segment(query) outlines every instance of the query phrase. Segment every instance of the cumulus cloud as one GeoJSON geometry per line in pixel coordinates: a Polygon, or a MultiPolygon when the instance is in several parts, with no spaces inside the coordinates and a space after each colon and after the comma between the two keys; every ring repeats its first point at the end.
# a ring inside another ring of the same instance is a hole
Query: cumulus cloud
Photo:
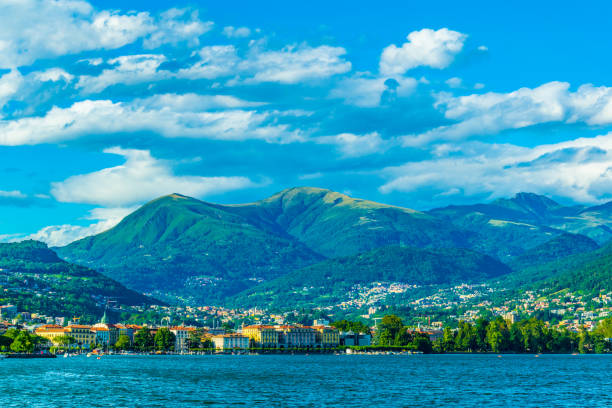
{"type": "Polygon", "coordinates": [[[64,70],[60,68],[52,68],[47,70],[34,73],[34,78],[41,82],[59,82],[57,81],[71,82],[74,76],[70,74],[64,70]]]}
{"type": "Polygon", "coordinates": [[[582,138],[560,143],[529,148],[506,144],[488,144],[477,142],[471,142],[460,145],[439,145],[434,152],[439,156],[429,160],[407,163],[401,166],[385,168],[381,173],[388,180],[379,190],[385,194],[393,191],[414,192],[420,189],[432,189],[441,194],[471,196],[487,193],[492,198],[502,197],[525,191],[571,198],[577,202],[596,203],[612,199],[612,133],[594,138],[582,138]]]}
{"type": "Polygon", "coordinates": [[[77,87],[82,89],[86,93],[98,93],[110,86],[117,84],[131,85],[169,77],[170,73],[162,71],[158,71],[159,66],[167,59],[162,55],[144,54],[142,55],[135,55],[123,56],[111,59],[108,62],[113,68],[103,70],[99,75],[95,76],[86,75],[80,76],[77,87]]]}
{"type": "Polygon", "coordinates": [[[104,10],[98,11],[89,2],[78,0],[19,0],[0,3],[0,15],[2,19],[0,26],[0,67],[13,68],[24,65],[28,65],[41,58],[49,58],[91,50],[106,49],[116,49],[143,38],[145,47],[156,47],[164,43],[174,43],[184,40],[192,41],[210,29],[212,23],[199,21],[196,13],[173,9],[155,17],[147,12],[123,12],[104,10]]]}
{"type": "Polygon", "coordinates": [[[175,175],[169,163],[152,157],[149,151],[115,147],[104,150],[105,153],[120,155],[124,157],[126,161],[121,165],[86,174],[72,176],[63,181],[52,183],[51,193],[54,198],[61,202],[85,203],[112,207],[123,207],[144,202],[157,197],[175,192],[190,196],[199,197],[255,186],[251,180],[245,177],[208,177],[175,175]]]}
{"type": "Polygon", "coordinates": [[[413,93],[416,88],[418,81],[413,78],[399,77],[393,78],[376,76],[369,73],[359,73],[351,77],[345,78],[340,80],[330,93],[330,97],[343,99],[348,104],[363,107],[374,107],[379,105],[396,97],[406,97],[413,93]]]}
{"type": "Polygon", "coordinates": [[[445,81],[446,84],[451,88],[457,88],[461,87],[463,83],[461,78],[457,77],[452,77],[445,81]]]}
{"type": "Polygon", "coordinates": [[[535,88],[522,88],[509,93],[497,93],[493,92],[456,97],[448,93],[437,93],[435,107],[443,111],[446,118],[457,122],[451,125],[438,127],[420,135],[410,135],[405,138],[405,144],[410,145],[424,144],[436,140],[457,140],[473,136],[495,134],[508,129],[519,129],[539,124],[552,122],[571,123],[581,122],[591,125],[606,125],[612,123],[612,88],[603,86],[598,87],[588,84],[580,86],[575,92],[570,91],[570,84],[565,82],[550,82],[535,88]]]}
{"type": "Polygon", "coordinates": [[[238,64],[239,73],[246,77],[245,82],[251,83],[274,82],[288,84],[293,84],[303,81],[321,79],[348,72],[351,68],[351,63],[343,59],[347,51],[341,47],[322,46],[314,47],[303,45],[301,46],[287,46],[280,50],[262,50],[257,47],[253,48],[247,57],[238,64]]]}
{"type": "MultiPolygon", "coordinates": [[[[159,105],[160,96],[147,99],[140,99],[129,102],[113,102],[109,100],[86,100],[77,102],[66,108],[54,107],[43,116],[23,118],[0,122],[0,145],[16,146],[65,141],[93,134],[110,134],[114,133],[147,131],[169,138],[180,137],[231,140],[259,139],[271,142],[288,142],[301,139],[299,132],[290,130],[287,125],[267,123],[273,122],[276,114],[272,112],[259,112],[252,110],[236,109],[207,111],[202,109],[212,102],[203,98],[195,106],[189,107],[184,103],[176,107],[169,105],[159,105]]],[[[219,97],[215,102],[224,104],[241,103],[238,99],[219,97]]],[[[165,98],[177,100],[181,98],[175,95],[165,98]]]]}
{"type": "Polygon", "coordinates": [[[316,143],[335,145],[344,157],[358,157],[380,152],[388,148],[391,142],[389,141],[385,141],[377,131],[362,135],[357,135],[350,133],[344,133],[332,136],[319,137],[316,143]]]}
{"type": "Polygon", "coordinates": [[[390,45],[383,50],[380,60],[379,69],[382,75],[400,75],[411,69],[421,66],[426,66],[441,69],[448,67],[456,56],[462,49],[468,35],[443,28],[438,30],[426,29],[411,32],[407,37],[408,41],[398,47],[394,44],[390,45]]]}
{"type": "Polygon", "coordinates": [[[156,23],[156,28],[143,42],[144,47],[150,49],[156,48],[164,44],[176,44],[180,42],[186,41],[190,47],[199,45],[199,37],[211,30],[215,24],[211,21],[200,21],[198,10],[181,9],[173,8],[162,13],[156,23]]]}
{"type": "Polygon", "coordinates": [[[227,26],[222,30],[223,35],[229,38],[245,38],[250,36],[251,34],[251,30],[247,27],[238,27],[238,28],[231,26],[227,26]]]}
{"type": "Polygon", "coordinates": [[[123,218],[136,209],[136,207],[128,208],[96,208],[91,210],[85,219],[98,221],[86,226],[68,224],[47,226],[32,234],[20,239],[31,239],[41,241],[47,243],[50,247],[63,246],[80,239],[103,232],[117,225],[123,218]]]}
{"type": "Polygon", "coordinates": [[[23,77],[19,71],[14,69],[9,72],[5,74],[0,77],[0,109],[10,100],[14,97],[17,92],[24,81],[23,77]]]}
{"type": "Polygon", "coordinates": [[[178,78],[197,79],[212,79],[232,75],[237,72],[237,66],[240,60],[235,47],[231,45],[216,45],[214,46],[206,46],[199,50],[198,53],[200,60],[188,67],[179,70],[176,75],[178,78]]]}

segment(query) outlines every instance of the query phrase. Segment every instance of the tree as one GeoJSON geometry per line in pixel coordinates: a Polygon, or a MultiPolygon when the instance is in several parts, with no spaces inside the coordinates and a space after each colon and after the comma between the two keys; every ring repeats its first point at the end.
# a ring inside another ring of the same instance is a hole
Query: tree
{"type": "Polygon", "coordinates": [[[62,349],[69,348],[70,348],[71,345],[75,343],[75,338],[71,336],[67,335],[63,335],[58,337],[57,336],[56,343],[61,346],[62,349]]]}
{"type": "Polygon", "coordinates": [[[331,323],[331,326],[334,327],[340,331],[346,332],[348,331],[352,331],[356,333],[370,333],[370,327],[359,321],[340,320],[335,322],[331,323]]]}
{"type": "Polygon", "coordinates": [[[127,350],[131,348],[131,344],[130,337],[124,334],[121,334],[118,339],[114,346],[115,346],[116,349],[121,350],[127,350]]]}
{"type": "Polygon", "coordinates": [[[442,343],[442,347],[443,351],[454,351],[455,349],[455,333],[448,327],[447,326],[444,330],[443,334],[442,343]]]}
{"type": "Polygon", "coordinates": [[[0,349],[5,350],[9,348],[14,339],[11,338],[11,337],[4,335],[0,335],[0,349]]]}
{"type": "Polygon", "coordinates": [[[400,331],[404,329],[402,319],[395,315],[387,315],[382,318],[380,325],[378,327],[380,344],[385,345],[390,345],[394,343],[400,331]]]}
{"type": "Polygon", "coordinates": [[[144,327],[136,332],[134,336],[134,345],[136,349],[142,352],[147,352],[153,350],[154,345],[153,336],[148,328],[144,327]]]}
{"type": "Polygon", "coordinates": [[[610,317],[599,322],[595,331],[597,333],[603,335],[604,338],[612,338],[612,317],[610,317]]]}
{"type": "Polygon", "coordinates": [[[155,335],[154,340],[155,349],[161,351],[168,351],[174,349],[175,339],[175,335],[167,328],[160,328],[155,335]]]}
{"type": "Polygon", "coordinates": [[[12,342],[10,346],[11,350],[18,353],[32,353],[35,347],[35,343],[32,335],[24,330],[19,333],[12,342]]]}
{"type": "Polygon", "coordinates": [[[476,350],[477,346],[477,342],[476,331],[473,325],[462,320],[459,324],[457,335],[455,339],[455,346],[457,350],[462,351],[471,351],[476,350]]]}

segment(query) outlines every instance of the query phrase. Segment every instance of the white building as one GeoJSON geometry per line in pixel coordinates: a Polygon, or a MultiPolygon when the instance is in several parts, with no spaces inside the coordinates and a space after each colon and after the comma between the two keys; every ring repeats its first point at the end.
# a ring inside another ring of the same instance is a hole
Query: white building
{"type": "Polygon", "coordinates": [[[239,349],[249,349],[249,344],[250,338],[246,336],[239,334],[225,334],[221,335],[218,335],[211,337],[216,349],[222,350],[239,349]]]}
{"type": "Polygon", "coordinates": [[[189,347],[189,339],[190,333],[195,329],[187,327],[176,326],[169,329],[175,336],[175,344],[174,351],[181,353],[188,351],[189,347]]]}

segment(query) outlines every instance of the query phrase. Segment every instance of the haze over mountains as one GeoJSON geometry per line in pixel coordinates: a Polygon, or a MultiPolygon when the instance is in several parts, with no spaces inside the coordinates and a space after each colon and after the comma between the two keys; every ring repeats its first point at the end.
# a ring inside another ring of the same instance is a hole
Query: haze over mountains
{"type": "Polygon", "coordinates": [[[287,189],[259,202],[233,205],[212,204],[177,194],[162,197],[143,206],[110,230],[75,242],[56,251],[65,259],[94,268],[132,289],[147,292],[170,301],[206,304],[232,302],[266,305],[271,301],[270,294],[277,300],[283,292],[313,285],[323,288],[306,297],[310,299],[341,292],[351,285],[379,281],[395,281],[413,284],[446,284],[481,281],[550,263],[566,257],[595,251],[612,237],[612,205],[593,207],[565,207],[545,197],[527,193],[485,204],[447,207],[424,212],[357,199],[325,189],[302,187],[287,189]],[[321,283],[323,278],[329,282],[327,294],[321,283]]]}

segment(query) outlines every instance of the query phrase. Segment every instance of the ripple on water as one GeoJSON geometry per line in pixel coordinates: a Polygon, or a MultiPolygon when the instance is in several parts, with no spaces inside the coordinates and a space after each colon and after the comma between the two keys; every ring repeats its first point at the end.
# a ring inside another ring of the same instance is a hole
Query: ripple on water
{"type": "Polygon", "coordinates": [[[612,362],[612,356],[542,356],[512,355],[501,358],[491,355],[357,356],[297,356],[267,355],[260,356],[109,356],[99,360],[82,357],[47,360],[5,360],[0,362],[0,407],[148,407],[152,406],[175,407],[211,406],[324,407],[402,406],[505,407],[509,406],[530,407],[612,407],[612,388],[608,373],[612,362]]]}

